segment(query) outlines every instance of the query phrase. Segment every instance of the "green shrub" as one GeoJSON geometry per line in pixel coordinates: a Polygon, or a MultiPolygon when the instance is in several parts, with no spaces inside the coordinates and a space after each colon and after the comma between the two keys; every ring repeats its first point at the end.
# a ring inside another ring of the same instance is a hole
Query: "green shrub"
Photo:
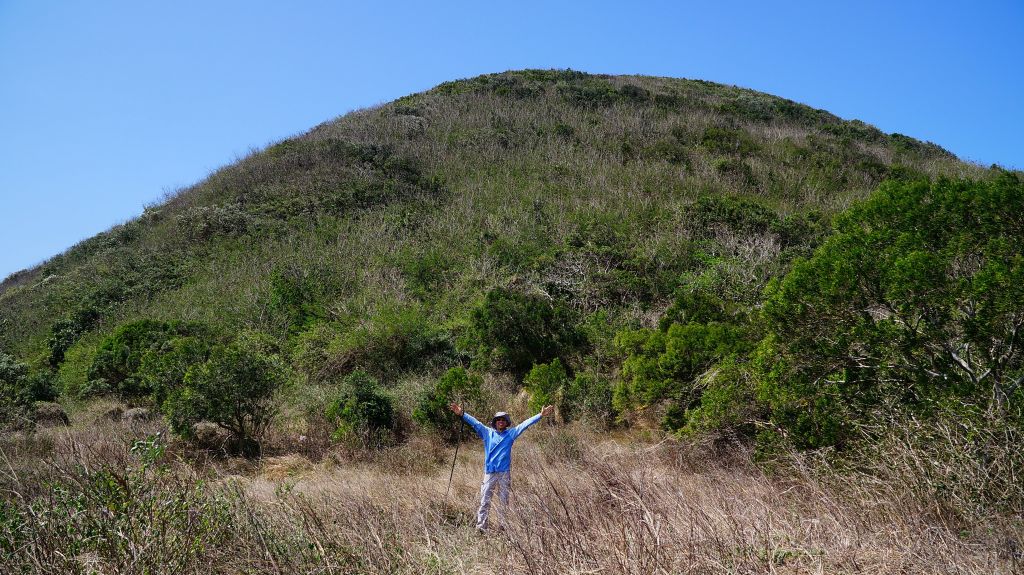
{"type": "Polygon", "coordinates": [[[710,152],[717,154],[747,156],[756,152],[759,148],[747,133],[734,129],[718,127],[709,127],[704,132],[700,140],[701,146],[710,152]]]}
{"type": "MultiPolygon", "coordinates": [[[[93,363],[101,337],[94,333],[80,339],[66,351],[65,357],[57,371],[56,380],[59,394],[68,398],[83,399],[93,395],[89,385],[88,372],[93,363]]],[[[107,386],[100,395],[111,392],[107,386]]]]}
{"type": "Polygon", "coordinates": [[[621,99],[622,95],[608,81],[595,77],[587,77],[571,83],[562,84],[558,85],[558,91],[564,100],[571,105],[588,108],[610,106],[621,99]]]}
{"type": "Polygon", "coordinates": [[[343,381],[341,395],[326,408],[325,416],[335,427],[333,438],[337,440],[349,439],[358,441],[362,446],[373,448],[388,444],[396,431],[397,427],[392,398],[381,388],[377,380],[364,371],[358,370],[348,375],[343,381]]]}
{"type": "Polygon", "coordinates": [[[174,392],[184,384],[185,377],[190,369],[207,361],[210,355],[212,344],[209,338],[201,335],[175,337],[162,344],[159,349],[148,352],[142,357],[136,377],[142,382],[142,387],[150,390],[155,404],[159,406],[174,392]]]}
{"type": "Polygon", "coordinates": [[[0,430],[22,427],[28,423],[31,400],[25,389],[25,381],[28,375],[28,366],[9,355],[0,352],[0,430]]]}
{"type": "Polygon", "coordinates": [[[276,416],[274,401],[275,393],[287,382],[287,371],[273,344],[260,334],[244,331],[235,341],[228,345],[214,348],[206,362],[194,365],[188,369],[181,387],[170,393],[162,407],[174,432],[185,437],[192,436],[192,425],[204,420],[211,421],[231,433],[237,450],[248,455],[259,454],[260,440],[276,416]]]}
{"type": "Polygon", "coordinates": [[[451,344],[446,333],[431,319],[422,305],[416,303],[404,304],[387,304],[378,309],[370,321],[356,328],[344,335],[334,361],[340,369],[360,368],[379,374],[416,369],[427,365],[432,361],[443,361],[451,352],[451,344]]]}
{"type": "Polygon", "coordinates": [[[1024,237],[1024,185],[1018,175],[1005,174],[991,180],[887,181],[867,200],[851,208],[836,221],[836,232],[807,260],[798,262],[784,278],[769,285],[763,313],[774,339],[762,390],[772,409],[772,420],[804,446],[842,445],[857,422],[890,404],[898,404],[925,418],[945,403],[981,405],[995,413],[1010,413],[1024,370],[1024,357],[1015,352],[1018,330],[1024,326],[1024,252],[1019,238],[1024,237]]]}
{"type": "Polygon", "coordinates": [[[277,268],[271,273],[269,303],[270,309],[285,317],[289,335],[294,335],[302,331],[320,318],[323,314],[317,303],[317,299],[315,281],[298,268],[277,268]]]}
{"type": "Polygon", "coordinates": [[[455,402],[465,406],[479,400],[481,395],[482,378],[476,374],[471,374],[461,367],[456,367],[448,370],[439,380],[435,386],[424,391],[413,411],[413,418],[418,424],[436,431],[447,441],[455,441],[458,436],[458,431],[461,425],[449,409],[450,403],[455,402]]]}
{"type": "Polygon", "coordinates": [[[535,412],[547,405],[561,402],[563,391],[569,380],[565,367],[560,360],[556,358],[548,364],[535,364],[524,379],[524,386],[530,394],[529,407],[535,412]]]}
{"type": "Polygon", "coordinates": [[[569,421],[591,419],[608,427],[612,422],[613,409],[612,404],[612,385],[608,379],[598,374],[584,373],[580,372],[564,386],[559,407],[559,412],[564,420],[569,421]]]}
{"type": "Polygon", "coordinates": [[[447,250],[434,248],[422,253],[409,250],[402,251],[396,257],[396,264],[402,271],[406,279],[407,286],[412,293],[423,300],[435,299],[446,285],[449,277],[453,275],[455,263],[447,250]]]}
{"type": "Polygon", "coordinates": [[[767,234],[780,220],[775,212],[759,203],[746,199],[740,199],[724,196],[701,196],[692,204],[686,207],[685,214],[691,229],[698,235],[709,236],[716,226],[723,226],[738,234],[744,235],[767,234]]]}
{"type": "Polygon", "coordinates": [[[166,353],[169,342],[177,337],[199,329],[193,326],[143,319],[126,323],[117,327],[112,334],[101,342],[87,374],[89,381],[102,380],[113,390],[125,398],[134,398],[148,396],[154,391],[151,379],[143,376],[139,371],[146,356],[166,353]]]}
{"type": "Polygon", "coordinates": [[[621,353],[626,356],[622,366],[621,380],[615,387],[612,400],[614,409],[620,413],[638,407],[667,403],[669,408],[666,426],[674,430],[685,425],[687,412],[700,407],[706,386],[706,374],[722,362],[730,361],[751,351],[754,332],[745,314],[739,312],[740,308],[710,294],[695,291],[680,293],[672,307],[667,311],[659,329],[625,330],[616,335],[616,343],[621,353]]]}
{"type": "Polygon", "coordinates": [[[650,92],[644,88],[631,84],[626,84],[619,88],[618,92],[620,96],[624,101],[636,103],[644,103],[650,99],[650,92]]]}
{"type": "Polygon", "coordinates": [[[674,429],[682,428],[685,433],[720,432],[730,432],[749,437],[756,433],[756,423],[764,419],[763,409],[757,400],[755,378],[749,366],[733,355],[725,358],[712,369],[700,376],[700,382],[703,387],[698,405],[682,413],[682,417],[668,426],[674,429]]]}
{"type": "Polygon", "coordinates": [[[548,362],[571,351],[582,343],[582,339],[575,327],[573,314],[560,302],[497,287],[487,294],[484,301],[471,312],[471,336],[477,345],[477,358],[500,369],[505,369],[522,378],[534,364],[548,362]]]}
{"type": "Polygon", "coordinates": [[[46,342],[50,353],[48,360],[50,365],[56,368],[64,361],[67,350],[79,339],[82,334],[92,328],[100,318],[100,312],[95,305],[85,305],[67,317],[59,319],[52,324],[50,336],[46,342]]]}

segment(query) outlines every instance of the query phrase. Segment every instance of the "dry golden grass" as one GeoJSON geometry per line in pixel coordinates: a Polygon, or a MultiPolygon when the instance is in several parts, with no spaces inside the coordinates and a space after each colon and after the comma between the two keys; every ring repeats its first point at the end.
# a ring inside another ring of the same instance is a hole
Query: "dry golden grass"
{"type": "Polygon", "coordinates": [[[483,456],[474,441],[460,449],[451,492],[446,495],[451,450],[418,436],[400,447],[355,457],[330,451],[316,462],[294,453],[267,457],[257,462],[203,457],[176,445],[154,450],[130,446],[160,428],[157,424],[133,429],[112,423],[82,429],[41,431],[33,435],[7,436],[0,440],[4,504],[0,511],[0,572],[9,573],[646,573],[1018,573],[1023,532],[1019,516],[993,517],[993,521],[975,525],[934,510],[936,503],[920,493],[900,492],[856,472],[840,473],[797,457],[770,476],[752,464],[741,447],[721,452],[668,440],[656,444],[594,433],[581,428],[544,425],[522,436],[514,457],[513,501],[504,528],[478,535],[473,526],[483,456]]]}

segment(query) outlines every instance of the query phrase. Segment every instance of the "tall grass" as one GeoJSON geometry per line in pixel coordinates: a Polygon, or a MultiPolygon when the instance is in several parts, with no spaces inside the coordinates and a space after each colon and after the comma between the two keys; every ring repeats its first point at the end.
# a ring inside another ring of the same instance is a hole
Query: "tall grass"
{"type": "MultiPolygon", "coordinates": [[[[126,428],[112,423],[107,428],[4,437],[0,444],[4,501],[0,515],[0,569],[7,573],[480,573],[508,572],[585,573],[1019,573],[1023,531],[1018,508],[968,507],[938,491],[914,488],[931,473],[910,465],[894,464],[884,477],[877,470],[834,465],[799,454],[779,463],[786,471],[770,474],[750,463],[750,455],[737,445],[718,453],[708,447],[666,440],[652,444],[600,438],[587,429],[543,427],[522,438],[515,455],[512,505],[503,528],[478,535],[472,522],[480,476],[480,456],[472,443],[460,452],[452,492],[445,497],[450,451],[423,439],[367,457],[328,453],[317,463],[293,453],[254,462],[208,459],[154,439],[157,427],[126,428]],[[936,512],[954,507],[964,514],[936,512]]],[[[903,462],[935,457],[895,441],[888,453],[903,462]]]]}

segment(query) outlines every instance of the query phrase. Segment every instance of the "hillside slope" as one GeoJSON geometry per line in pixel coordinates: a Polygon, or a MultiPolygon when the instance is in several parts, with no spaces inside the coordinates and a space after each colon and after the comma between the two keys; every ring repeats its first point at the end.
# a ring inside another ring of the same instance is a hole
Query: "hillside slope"
{"type": "MultiPolygon", "coordinates": [[[[865,196],[885,178],[987,175],[985,170],[960,161],[940,147],[765,94],[701,81],[530,70],[450,82],[379,107],[354,112],[262,150],[145,210],[141,216],[87,240],[31,270],[12,275],[0,287],[0,349],[35,366],[55,369],[57,389],[72,397],[89,389],[90,371],[102,341],[118,326],[135,319],[196,323],[225,339],[244,329],[262,332],[282,344],[299,379],[328,382],[360,366],[379,374],[428,373],[479,357],[480,338],[469,337],[471,315],[494,290],[549,302],[566,312],[586,343],[529,356],[537,361],[559,356],[604,378],[620,369],[612,344],[617,330],[655,325],[680,290],[707,285],[730,303],[749,309],[759,303],[763,286],[828,234],[830,216],[865,196]]],[[[531,363],[512,367],[507,356],[496,364],[522,377],[531,363]]]]}

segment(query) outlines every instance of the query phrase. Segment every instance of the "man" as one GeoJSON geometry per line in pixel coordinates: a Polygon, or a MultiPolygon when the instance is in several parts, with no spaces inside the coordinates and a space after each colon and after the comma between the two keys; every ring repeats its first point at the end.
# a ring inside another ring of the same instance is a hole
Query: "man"
{"type": "Polygon", "coordinates": [[[477,529],[481,531],[486,529],[489,509],[493,492],[497,489],[502,508],[507,506],[511,481],[510,471],[512,446],[516,438],[532,425],[552,412],[553,406],[547,405],[536,415],[514,427],[508,414],[504,412],[497,412],[491,420],[491,428],[489,428],[464,411],[461,406],[453,402],[449,407],[457,415],[472,426],[483,441],[485,453],[485,473],[481,489],[481,501],[477,516],[477,529]]]}

